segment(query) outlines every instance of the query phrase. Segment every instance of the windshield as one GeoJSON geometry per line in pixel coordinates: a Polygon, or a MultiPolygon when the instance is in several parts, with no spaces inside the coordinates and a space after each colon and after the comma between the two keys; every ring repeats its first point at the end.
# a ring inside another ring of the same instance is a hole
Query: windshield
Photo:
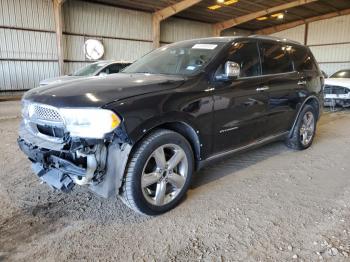
{"type": "Polygon", "coordinates": [[[340,71],[339,71],[335,73],[330,77],[332,78],[350,78],[350,70],[342,70],[340,71]]]}
{"type": "Polygon", "coordinates": [[[165,46],[155,50],[144,56],[132,64],[123,71],[123,73],[146,73],[157,74],[180,75],[191,75],[199,71],[206,66],[209,62],[221,49],[227,42],[207,42],[203,43],[191,41],[192,42],[186,41],[165,46]]]}
{"type": "Polygon", "coordinates": [[[105,62],[101,62],[97,63],[93,63],[86,66],[78,70],[71,75],[75,76],[93,76],[95,73],[97,71],[104,67],[107,63],[105,62]]]}

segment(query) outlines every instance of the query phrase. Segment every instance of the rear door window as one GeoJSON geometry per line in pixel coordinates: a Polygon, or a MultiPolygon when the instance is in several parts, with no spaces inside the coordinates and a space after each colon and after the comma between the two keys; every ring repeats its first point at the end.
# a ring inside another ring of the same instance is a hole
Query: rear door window
{"type": "Polygon", "coordinates": [[[295,70],[300,72],[301,71],[310,71],[317,70],[317,68],[314,60],[309,50],[303,47],[299,46],[291,46],[289,52],[294,64],[295,70]]]}
{"type": "Polygon", "coordinates": [[[293,65],[287,50],[290,47],[278,43],[262,42],[258,45],[260,46],[260,51],[262,66],[262,71],[263,75],[276,74],[289,72],[293,72],[293,65]]]}

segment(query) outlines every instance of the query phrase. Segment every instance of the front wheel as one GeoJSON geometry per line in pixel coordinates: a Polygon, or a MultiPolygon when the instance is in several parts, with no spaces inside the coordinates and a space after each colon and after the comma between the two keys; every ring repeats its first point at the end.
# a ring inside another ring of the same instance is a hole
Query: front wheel
{"type": "Polygon", "coordinates": [[[191,147],[187,140],[178,133],[168,130],[163,129],[155,132],[147,136],[137,147],[130,159],[122,189],[121,196],[125,204],[137,212],[149,215],[155,215],[163,213],[173,208],[179,203],[189,187],[192,175],[194,162],[191,147]]]}
{"type": "Polygon", "coordinates": [[[310,147],[313,141],[315,135],[316,129],[316,125],[317,117],[314,108],[310,105],[305,105],[300,114],[298,118],[291,137],[288,138],[286,142],[287,146],[293,149],[300,150],[306,149],[306,148],[310,147]]]}

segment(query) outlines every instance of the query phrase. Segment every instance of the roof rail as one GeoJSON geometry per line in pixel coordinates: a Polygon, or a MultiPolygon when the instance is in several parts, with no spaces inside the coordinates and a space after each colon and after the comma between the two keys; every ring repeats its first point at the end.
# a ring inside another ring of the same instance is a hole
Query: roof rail
{"type": "Polygon", "coordinates": [[[273,36],[259,35],[251,35],[247,37],[252,38],[254,38],[267,40],[271,40],[281,42],[287,42],[296,44],[301,45],[303,45],[300,42],[292,40],[286,38],[282,38],[273,36]]]}

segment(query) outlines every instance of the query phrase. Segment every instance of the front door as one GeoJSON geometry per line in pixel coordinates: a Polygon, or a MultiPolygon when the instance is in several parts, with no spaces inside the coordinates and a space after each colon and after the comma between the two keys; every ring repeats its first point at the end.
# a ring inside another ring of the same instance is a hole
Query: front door
{"type": "Polygon", "coordinates": [[[220,82],[213,84],[214,112],[214,144],[213,148],[214,154],[233,149],[248,144],[266,136],[266,132],[265,125],[267,120],[266,115],[268,96],[261,84],[261,69],[257,43],[249,41],[250,42],[241,42],[233,44],[226,58],[220,65],[216,72],[216,76],[223,74],[225,61],[231,61],[239,64],[241,70],[240,77],[232,81],[220,82]]]}

